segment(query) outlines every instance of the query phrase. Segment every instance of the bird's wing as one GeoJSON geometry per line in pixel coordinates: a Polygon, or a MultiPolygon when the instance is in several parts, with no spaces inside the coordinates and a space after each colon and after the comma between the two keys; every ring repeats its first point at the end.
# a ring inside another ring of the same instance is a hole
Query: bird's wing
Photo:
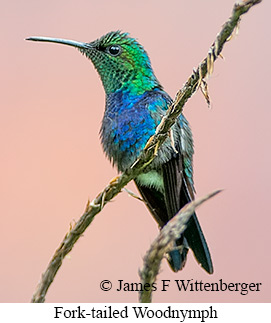
{"type": "MultiPolygon", "coordinates": [[[[167,205],[170,205],[170,202],[168,203],[165,202],[164,194],[159,191],[153,187],[149,187],[142,185],[135,179],[135,182],[137,186],[139,191],[143,198],[148,208],[159,225],[160,229],[170,220],[169,213],[167,209],[167,205]]],[[[169,264],[173,271],[177,272],[177,271],[182,269],[185,264],[188,248],[184,247],[185,248],[179,247],[181,248],[176,248],[169,252],[168,256],[168,260],[169,264]]],[[[175,242],[177,247],[183,245],[183,236],[175,242]]],[[[172,203],[177,203],[177,200],[172,203]]],[[[172,196],[177,196],[173,194],[172,196]]]]}
{"type": "Polygon", "coordinates": [[[164,186],[164,195],[167,212],[168,220],[175,216],[182,206],[180,198],[181,190],[183,182],[183,168],[182,161],[180,157],[179,158],[180,154],[176,154],[175,156],[171,158],[168,162],[162,165],[163,180],[164,186]]]}
{"type": "MultiPolygon", "coordinates": [[[[182,207],[193,199],[194,199],[193,186],[192,182],[188,179],[186,174],[183,170],[182,154],[177,154],[177,156],[173,158],[162,166],[163,170],[163,175],[165,195],[165,200],[169,218],[173,217],[182,207]]],[[[192,250],[199,264],[209,273],[213,273],[213,268],[210,253],[205,239],[199,223],[195,213],[191,217],[188,223],[187,228],[184,233],[184,236],[189,246],[192,250]]],[[[177,241],[177,245],[183,242],[181,241],[177,241]]]]}
{"type": "Polygon", "coordinates": [[[162,228],[168,221],[167,211],[163,194],[159,191],[154,188],[147,187],[142,185],[135,179],[135,183],[148,208],[151,213],[157,222],[160,228],[162,228]]]}

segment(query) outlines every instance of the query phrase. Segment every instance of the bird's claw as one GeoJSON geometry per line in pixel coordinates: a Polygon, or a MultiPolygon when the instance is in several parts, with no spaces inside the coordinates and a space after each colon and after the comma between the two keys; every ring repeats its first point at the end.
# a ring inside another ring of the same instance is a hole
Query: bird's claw
{"type": "Polygon", "coordinates": [[[149,149],[151,146],[151,145],[154,135],[152,135],[148,140],[144,148],[145,151],[149,149]]]}
{"type": "Polygon", "coordinates": [[[114,177],[110,182],[110,185],[112,185],[116,184],[117,180],[118,182],[119,176],[114,177]]]}

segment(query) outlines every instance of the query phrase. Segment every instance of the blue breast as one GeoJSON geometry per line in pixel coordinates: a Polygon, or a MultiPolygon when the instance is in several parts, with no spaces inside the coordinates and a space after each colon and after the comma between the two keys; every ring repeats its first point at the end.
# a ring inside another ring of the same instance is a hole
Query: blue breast
{"type": "Polygon", "coordinates": [[[144,94],[135,96],[125,91],[117,91],[108,95],[106,99],[106,108],[101,129],[101,137],[104,150],[111,161],[118,167],[119,171],[123,171],[130,166],[136,159],[146,144],[150,136],[154,134],[155,130],[171,101],[170,97],[163,91],[159,89],[147,91],[144,94]]]}

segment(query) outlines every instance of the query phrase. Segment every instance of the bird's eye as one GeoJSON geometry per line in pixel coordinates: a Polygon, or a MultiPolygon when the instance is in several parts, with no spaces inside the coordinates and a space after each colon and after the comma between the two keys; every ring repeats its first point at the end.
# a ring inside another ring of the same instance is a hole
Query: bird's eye
{"type": "Polygon", "coordinates": [[[107,50],[110,55],[114,56],[118,56],[121,52],[121,47],[118,45],[112,45],[108,47],[107,50]]]}

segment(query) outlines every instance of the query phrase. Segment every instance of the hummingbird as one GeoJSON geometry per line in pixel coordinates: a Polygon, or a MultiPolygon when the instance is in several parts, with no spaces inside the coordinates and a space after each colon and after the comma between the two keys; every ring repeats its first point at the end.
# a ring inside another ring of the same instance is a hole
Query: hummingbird
{"type": "MultiPolygon", "coordinates": [[[[148,55],[141,44],[127,33],[119,31],[112,31],[96,40],[87,43],[63,39],[44,37],[30,37],[25,40],[57,43],[75,47],[93,63],[101,79],[104,88],[106,99],[105,110],[100,131],[101,144],[106,155],[119,172],[124,172],[134,163],[144,148],[149,138],[155,134],[156,128],[172,103],[172,99],[165,91],[155,75],[148,55]]],[[[193,157],[194,151],[192,133],[187,120],[182,113],[171,129],[170,135],[161,146],[151,164],[146,167],[143,173],[139,174],[134,181],[147,207],[161,229],[185,204],[194,199],[195,192],[193,178],[193,157]]],[[[207,273],[213,274],[213,267],[211,257],[205,238],[195,213],[191,216],[184,234],[176,240],[173,249],[166,255],[170,266],[174,272],[181,270],[185,265],[189,248],[191,249],[197,261],[207,273]]]]}

